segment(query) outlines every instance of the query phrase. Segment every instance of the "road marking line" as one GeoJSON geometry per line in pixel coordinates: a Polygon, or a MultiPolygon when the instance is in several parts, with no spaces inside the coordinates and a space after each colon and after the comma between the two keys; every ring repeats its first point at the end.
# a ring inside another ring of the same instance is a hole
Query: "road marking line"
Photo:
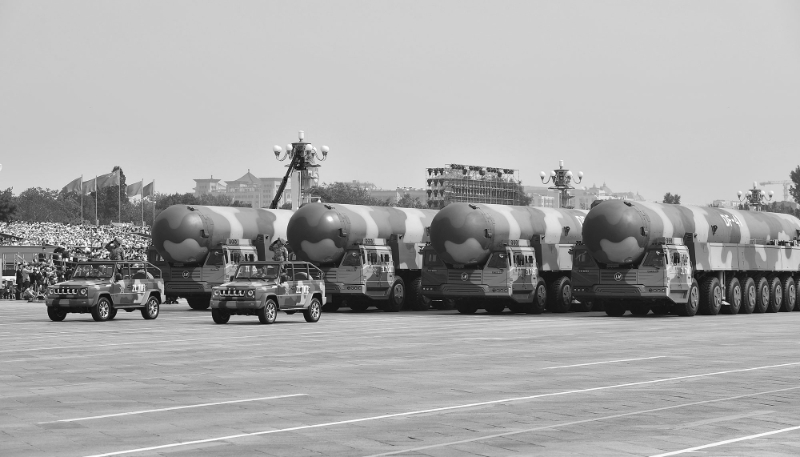
{"type": "Polygon", "coordinates": [[[637,358],[627,359],[623,359],[608,361],[587,363],[571,365],[549,367],[541,368],[542,370],[566,368],[587,366],[594,365],[614,363],[618,363],[632,361],[648,360],[669,357],[667,356],[653,356],[655,357],[637,358]]]}
{"type": "Polygon", "coordinates": [[[369,457],[375,457],[402,454],[406,453],[423,451],[429,449],[463,444],[519,434],[564,427],[631,416],[699,405],[733,400],[750,397],[799,389],[800,387],[792,387],[781,389],[747,394],[731,397],[687,403],[652,409],[617,414],[596,418],[587,419],[520,430],[517,430],[479,437],[450,442],[412,448],[384,453],[370,455],[369,457]]]}
{"type": "Polygon", "coordinates": [[[307,394],[288,394],[286,395],[237,400],[208,403],[173,407],[128,412],[77,418],[66,419],[37,423],[40,424],[46,424],[64,422],[71,422],[116,417],[142,414],[177,410],[211,406],[231,404],[255,401],[259,401],[294,397],[303,396],[307,396],[307,394]]]}
{"type": "Polygon", "coordinates": [[[755,367],[667,378],[582,389],[495,400],[406,412],[380,415],[309,425],[224,436],[199,440],[195,440],[114,452],[93,455],[88,457],[106,457],[150,451],[192,445],[249,437],[302,430],[307,430],[339,425],[345,425],[370,421],[456,410],[496,404],[515,402],[580,393],[594,392],[619,388],[638,386],[689,379],[722,375],[723,374],[738,373],[766,369],[800,365],[800,361],[781,364],[755,367]]]}
{"type": "Polygon", "coordinates": [[[795,426],[777,430],[731,439],[694,447],[651,456],[652,457],[664,457],[676,455],[719,446],[746,440],[754,439],[800,429],[800,426],[795,426]]]}

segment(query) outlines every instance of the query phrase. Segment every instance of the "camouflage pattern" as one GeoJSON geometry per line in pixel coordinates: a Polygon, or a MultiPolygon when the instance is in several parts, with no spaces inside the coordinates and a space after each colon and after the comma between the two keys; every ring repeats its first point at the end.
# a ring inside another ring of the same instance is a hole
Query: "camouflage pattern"
{"type": "Polygon", "coordinates": [[[270,241],[279,238],[286,239],[286,228],[293,212],[289,210],[280,210],[228,207],[173,205],[161,212],[155,220],[152,232],[153,245],[166,261],[185,263],[204,262],[209,250],[230,239],[255,239],[258,234],[270,235],[270,241]]]}
{"type": "Polygon", "coordinates": [[[92,262],[79,263],[74,270],[78,271],[82,268],[97,266],[115,266],[124,276],[117,280],[110,277],[91,278],[75,277],[69,280],[49,287],[46,302],[47,306],[56,306],[64,308],[85,308],[95,306],[102,295],[108,297],[116,308],[134,308],[143,306],[150,296],[156,295],[160,303],[164,297],[164,281],[158,268],[146,262],[134,261],[98,261],[92,262]]]}
{"type": "MultiPolygon", "coordinates": [[[[790,241],[800,236],[800,220],[788,214],[748,211],[708,207],[608,200],[600,203],[590,210],[583,226],[583,242],[595,260],[602,263],[621,264],[637,263],[642,259],[646,247],[659,238],[681,238],[688,233],[694,234],[694,243],[766,244],[777,241],[790,241]]],[[[729,256],[720,251],[719,255],[729,256]]],[[[757,262],[754,257],[751,262],[757,262]]]]}
{"type": "Polygon", "coordinates": [[[250,314],[245,310],[253,310],[265,307],[266,299],[270,297],[275,299],[280,311],[291,311],[307,309],[311,304],[312,298],[317,297],[321,305],[325,305],[325,282],[322,278],[322,271],[312,265],[305,262],[265,262],[243,263],[238,268],[259,267],[267,266],[281,272],[275,277],[253,278],[237,278],[232,281],[214,287],[211,302],[211,309],[224,309],[234,315],[243,310],[242,314],[250,314]],[[252,291],[252,295],[248,295],[247,291],[252,291]]]}
{"type": "Polygon", "coordinates": [[[509,240],[519,239],[539,241],[543,244],[573,244],[581,239],[581,229],[587,210],[541,208],[485,204],[452,203],[444,208],[434,217],[430,227],[430,239],[432,247],[447,264],[474,264],[486,261],[491,251],[503,249],[503,244],[509,240]]]}
{"type": "Polygon", "coordinates": [[[288,223],[288,242],[298,259],[318,263],[339,263],[346,249],[366,238],[382,238],[388,240],[394,235],[408,243],[423,242],[426,238],[426,228],[430,225],[437,211],[405,208],[365,206],[359,205],[310,203],[297,210],[288,223]]]}

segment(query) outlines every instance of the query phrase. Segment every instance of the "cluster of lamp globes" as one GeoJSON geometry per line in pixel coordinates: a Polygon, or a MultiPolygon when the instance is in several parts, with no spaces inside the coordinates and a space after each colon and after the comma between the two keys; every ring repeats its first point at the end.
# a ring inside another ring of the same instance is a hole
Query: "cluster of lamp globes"
{"type": "Polygon", "coordinates": [[[765,193],[767,196],[767,200],[771,200],[774,195],[774,191],[770,190],[769,192],[765,192],[758,189],[758,182],[754,180],[753,185],[753,189],[748,191],[744,193],[742,191],[738,191],[737,194],[741,202],[744,198],[749,200],[755,193],[756,198],[763,197],[765,193]]]}
{"type": "MultiPolygon", "coordinates": [[[[329,150],[328,146],[323,145],[320,149],[322,156],[319,156],[319,152],[316,147],[309,143],[306,143],[302,150],[307,154],[313,154],[318,160],[322,161],[326,160],[329,150]]],[[[291,156],[294,152],[294,147],[291,143],[286,145],[286,152],[284,156],[280,158],[280,154],[284,152],[283,148],[278,145],[273,145],[273,151],[277,159],[280,161],[284,160],[287,156],[291,156]]],[[[304,131],[299,131],[299,142],[302,143],[304,139],[304,131]]]]}

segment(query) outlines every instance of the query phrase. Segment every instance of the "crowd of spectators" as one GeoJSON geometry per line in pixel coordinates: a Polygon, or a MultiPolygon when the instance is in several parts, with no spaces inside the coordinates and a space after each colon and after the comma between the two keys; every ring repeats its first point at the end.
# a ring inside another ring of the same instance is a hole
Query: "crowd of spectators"
{"type": "Polygon", "coordinates": [[[99,259],[108,259],[110,251],[104,248],[109,241],[117,240],[124,252],[123,258],[133,260],[146,260],[146,252],[150,242],[150,228],[130,225],[105,225],[101,226],[87,225],[75,225],[59,223],[41,222],[36,223],[20,222],[0,223],[0,245],[28,245],[39,246],[44,245],[64,247],[68,253],[67,257],[85,257],[99,259]]]}

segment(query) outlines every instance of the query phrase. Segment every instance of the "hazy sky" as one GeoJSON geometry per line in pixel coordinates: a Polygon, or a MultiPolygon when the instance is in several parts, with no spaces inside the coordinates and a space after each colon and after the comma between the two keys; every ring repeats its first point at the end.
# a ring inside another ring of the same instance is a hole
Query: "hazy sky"
{"type": "Polygon", "coordinates": [[[191,191],[196,177],[238,178],[249,169],[258,176],[280,176],[286,168],[274,158],[271,145],[296,141],[297,130],[305,130],[307,141],[332,148],[321,172],[322,182],[366,180],[387,188],[425,185],[425,168],[457,163],[517,168],[525,185],[539,183],[539,171],[553,169],[562,158],[570,169],[585,172],[584,185],[607,183],[615,191],[638,191],[652,202],[668,191],[682,195],[684,203],[704,204],[715,199],[733,199],[756,180],[784,180],[800,162],[800,1],[586,1],[394,1],[101,1],[0,1],[0,188],[13,186],[16,194],[33,185],[59,189],[81,174],[87,179],[121,165],[130,181],[155,179],[157,192],[191,191]]]}

